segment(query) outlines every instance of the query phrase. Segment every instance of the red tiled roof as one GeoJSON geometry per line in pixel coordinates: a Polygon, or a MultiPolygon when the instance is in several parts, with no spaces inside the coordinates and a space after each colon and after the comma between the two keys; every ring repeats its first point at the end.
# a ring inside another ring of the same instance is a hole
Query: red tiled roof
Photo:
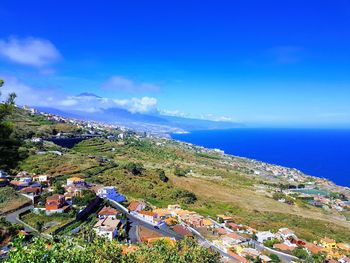
{"type": "Polygon", "coordinates": [[[292,251],[296,248],[294,247],[292,247],[285,244],[274,244],[273,247],[282,251],[292,251]]]}
{"type": "Polygon", "coordinates": [[[26,187],[20,190],[20,192],[25,193],[36,193],[41,192],[41,187],[36,187],[28,186],[30,187],[26,187]]]}
{"type": "Polygon", "coordinates": [[[97,214],[100,215],[117,215],[119,212],[115,209],[111,207],[103,207],[101,211],[97,214]]]}
{"type": "Polygon", "coordinates": [[[237,254],[230,250],[229,249],[227,253],[229,254],[229,255],[237,260],[242,263],[250,263],[248,262],[250,261],[245,258],[237,254]]]}
{"type": "Polygon", "coordinates": [[[183,226],[178,224],[179,225],[175,225],[173,228],[174,231],[179,234],[183,236],[191,237],[193,236],[192,232],[188,230],[188,229],[183,226]]]}

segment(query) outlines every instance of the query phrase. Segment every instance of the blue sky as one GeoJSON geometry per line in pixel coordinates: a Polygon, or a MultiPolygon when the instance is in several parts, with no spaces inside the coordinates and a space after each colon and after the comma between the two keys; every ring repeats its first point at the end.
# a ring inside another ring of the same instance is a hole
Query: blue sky
{"type": "Polygon", "coordinates": [[[29,1],[3,0],[0,7],[0,76],[6,80],[7,91],[15,91],[19,94],[18,103],[91,111],[109,107],[121,107],[133,112],[169,114],[207,119],[237,121],[252,127],[350,127],[350,2],[345,0],[331,1],[248,1],[155,1],[39,1],[29,1]],[[91,92],[104,98],[103,102],[77,97],[81,92],[91,92]]]}

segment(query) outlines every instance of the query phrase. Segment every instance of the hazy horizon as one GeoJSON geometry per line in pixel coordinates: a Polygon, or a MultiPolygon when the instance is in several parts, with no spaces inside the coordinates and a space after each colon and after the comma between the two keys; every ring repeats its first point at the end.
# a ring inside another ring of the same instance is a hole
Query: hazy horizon
{"type": "Polygon", "coordinates": [[[350,3],[346,1],[285,1],[281,2],[273,1],[218,1],[205,3],[182,1],[170,4],[161,1],[122,3],[110,1],[97,5],[88,1],[61,2],[57,4],[46,2],[26,2],[4,0],[0,8],[0,78],[5,79],[4,94],[14,91],[18,94],[18,104],[53,108],[70,111],[82,111],[96,113],[101,109],[120,108],[132,113],[155,114],[219,121],[237,122],[249,127],[304,128],[350,128],[350,3]],[[98,96],[76,96],[82,93],[90,93],[98,96]]]}

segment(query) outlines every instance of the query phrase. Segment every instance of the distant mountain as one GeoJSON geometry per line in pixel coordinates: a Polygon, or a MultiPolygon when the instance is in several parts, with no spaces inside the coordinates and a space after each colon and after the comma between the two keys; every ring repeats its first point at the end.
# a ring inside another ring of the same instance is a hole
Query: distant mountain
{"type": "Polygon", "coordinates": [[[226,129],[240,127],[240,124],[231,122],[213,121],[170,116],[162,115],[157,113],[151,114],[132,113],[124,109],[118,108],[101,109],[99,112],[88,112],[68,110],[61,110],[53,108],[43,107],[36,107],[40,111],[55,114],[63,117],[87,120],[99,121],[112,124],[116,124],[142,131],[151,131],[157,133],[179,132],[199,130],[216,129],[226,129]]]}
{"type": "Polygon", "coordinates": [[[95,94],[87,92],[82,92],[84,93],[81,93],[75,96],[78,97],[88,97],[103,98],[95,94]]]}

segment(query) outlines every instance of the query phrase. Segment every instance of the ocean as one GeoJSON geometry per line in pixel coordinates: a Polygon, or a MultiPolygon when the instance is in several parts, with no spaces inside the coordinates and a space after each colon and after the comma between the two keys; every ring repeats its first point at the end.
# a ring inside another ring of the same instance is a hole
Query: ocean
{"type": "Polygon", "coordinates": [[[316,176],[326,178],[334,182],[339,185],[350,187],[350,129],[337,130],[327,129],[256,129],[241,128],[237,129],[223,130],[196,131],[185,134],[172,134],[172,138],[182,141],[188,142],[209,148],[218,148],[225,151],[225,153],[243,157],[251,158],[269,163],[298,169],[308,175],[316,176]]]}

